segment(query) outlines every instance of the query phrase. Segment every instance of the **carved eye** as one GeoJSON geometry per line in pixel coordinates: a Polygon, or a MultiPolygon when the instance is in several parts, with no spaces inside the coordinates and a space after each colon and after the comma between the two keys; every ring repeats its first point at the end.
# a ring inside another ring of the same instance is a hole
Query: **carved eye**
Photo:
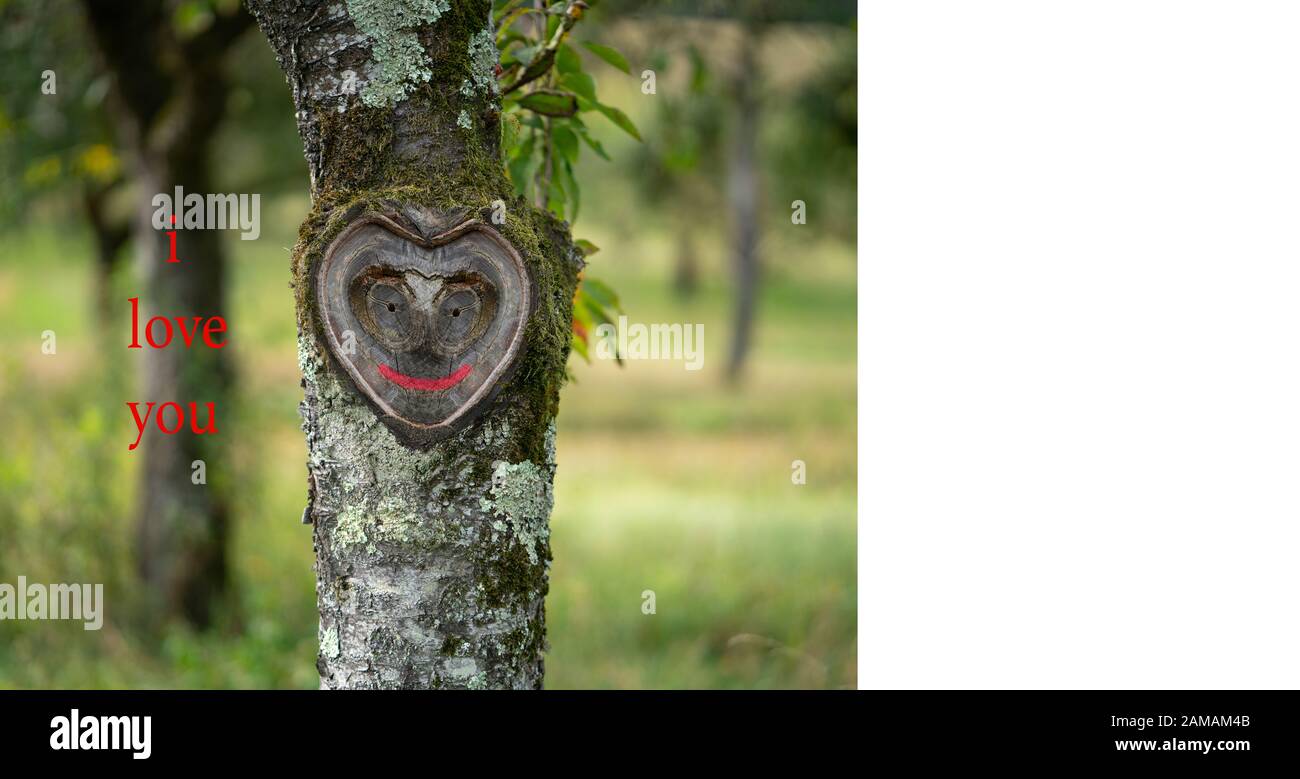
{"type": "Polygon", "coordinates": [[[436,351],[449,355],[461,354],[484,333],[495,315],[497,303],[496,289],[492,284],[477,274],[465,273],[449,278],[433,302],[434,317],[433,324],[432,345],[436,351]]]}
{"type": "Polygon", "coordinates": [[[363,274],[353,282],[350,296],[353,309],[363,327],[374,339],[387,348],[396,351],[406,350],[424,337],[424,321],[415,305],[415,297],[412,291],[401,277],[389,275],[379,270],[363,274]]]}

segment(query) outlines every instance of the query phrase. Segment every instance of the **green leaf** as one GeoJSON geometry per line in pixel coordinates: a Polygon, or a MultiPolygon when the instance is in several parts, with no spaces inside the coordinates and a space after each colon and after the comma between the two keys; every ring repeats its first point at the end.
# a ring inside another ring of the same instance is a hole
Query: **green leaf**
{"type": "Polygon", "coordinates": [[[527,139],[521,144],[510,150],[511,161],[516,161],[520,159],[527,159],[532,156],[536,143],[536,132],[529,132],[527,139]]]}
{"type": "Polygon", "coordinates": [[[590,337],[590,331],[594,323],[591,312],[583,304],[584,294],[580,286],[574,299],[573,314],[573,319],[590,337]]]}
{"type": "Polygon", "coordinates": [[[631,76],[630,65],[624,56],[614,48],[593,42],[584,42],[583,45],[590,51],[606,62],[631,76]]]}
{"type": "Polygon", "coordinates": [[[516,195],[523,196],[527,189],[527,185],[530,179],[533,152],[535,145],[535,135],[530,133],[528,138],[524,143],[515,153],[508,166],[510,178],[514,186],[516,195]]]}
{"type": "Polygon", "coordinates": [[[575,163],[578,155],[578,139],[573,130],[562,124],[556,123],[553,127],[552,136],[555,146],[563,158],[571,163],[575,163]]]}
{"type": "Polygon", "coordinates": [[[565,181],[564,188],[568,196],[568,200],[572,207],[568,216],[568,222],[575,223],[578,217],[580,205],[580,189],[570,163],[566,160],[560,160],[560,170],[565,181]]]}
{"type": "Polygon", "coordinates": [[[521,124],[517,115],[513,113],[504,113],[501,119],[501,147],[508,159],[516,147],[521,129],[521,124]]]}
{"type": "MultiPolygon", "coordinates": [[[[498,20],[496,26],[498,30],[498,41],[499,45],[504,42],[503,36],[510,28],[522,15],[531,13],[535,14],[539,12],[529,7],[519,7],[508,11],[505,16],[498,20]]],[[[523,37],[514,31],[509,31],[515,37],[523,37]]]]}
{"type": "Polygon", "coordinates": [[[521,115],[520,121],[522,125],[541,131],[545,129],[544,123],[541,117],[531,113],[521,115]]]}
{"type": "MultiPolygon", "coordinates": [[[[584,279],[578,291],[574,301],[575,320],[580,318],[585,321],[600,324],[586,325],[588,342],[598,337],[595,331],[600,325],[605,324],[616,327],[612,317],[599,302],[593,298],[588,287],[589,279],[584,279]]],[[[623,357],[617,350],[617,344],[613,343],[615,351],[614,356],[616,361],[621,367],[623,363],[623,357]]]]}
{"type": "Polygon", "coordinates": [[[583,254],[585,258],[596,253],[601,249],[590,241],[585,239],[578,239],[574,241],[575,245],[583,254]]]}
{"type": "Polygon", "coordinates": [[[637,129],[624,112],[617,108],[599,103],[594,103],[596,109],[608,118],[615,124],[637,140],[643,141],[637,129]]]}
{"type": "Polygon", "coordinates": [[[572,350],[576,352],[590,365],[591,361],[588,351],[587,344],[575,334],[574,334],[571,341],[572,350]]]}
{"type": "Polygon", "coordinates": [[[521,97],[519,104],[541,115],[563,117],[571,116],[577,112],[578,105],[576,96],[570,93],[553,90],[538,90],[521,97]]]}
{"type": "Polygon", "coordinates": [[[582,71],[582,64],[580,55],[567,43],[562,43],[557,51],[556,64],[556,68],[561,74],[576,73],[582,71]]]}
{"type": "Polygon", "coordinates": [[[589,297],[603,307],[612,309],[620,313],[624,313],[618,296],[606,283],[590,277],[584,277],[582,284],[583,289],[589,297]]]}
{"type": "Polygon", "coordinates": [[[532,45],[511,49],[503,59],[502,63],[503,67],[511,63],[519,63],[525,65],[529,65],[537,55],[540,47],[537,45],[532,45]]]}
{"type": "MultiPolygon", "coordinates": [[[[614,320],[601,304],[596,301],[588,294],[580,294],[575,301],[575,319],[577,315],[577,311],[581,309],[586,320],[597,326],[604,324],[615,325],[614,320]]],[[[595,335],[593,327],[588,334],[589,339],[595,335]]]]}
{"type": "Polygon", "coordinates": [[[561,86],[590,101],[596,103],[595,81],[591,75],[583,72],[576,72],[563,75],[559,82],[561,86]]]}
{"type": "Polygon", "coordinates": [[[578,135],[598,156],[607,161],[611,161],[610,157],[605,151],[602,144],[597,140],[591,137],[584,126],[580,125],[574,125],[575,131],[578,135]]]}
{"type": "Polygon", "coordinates": [[[505,17],[513,12],[520,11],[520,6],[523,6],[523,11],[530,11],[531,9],[524,5],[524,0],[511,0],[503,5],[503,7],[499,8],[494,11],[494,17],[496,25],[499,29],[503,25],[502,21],[505,17]]]}
{"type": "Polygon", "coordinates": [[[554,150],[552,145],[552,168],[546,183],[548,187],[547,196],[547,208],[560,219],[566,219],[565,206],[568,199],[567,188],[563,168],[563,162],[554,158],[554,150]]]}

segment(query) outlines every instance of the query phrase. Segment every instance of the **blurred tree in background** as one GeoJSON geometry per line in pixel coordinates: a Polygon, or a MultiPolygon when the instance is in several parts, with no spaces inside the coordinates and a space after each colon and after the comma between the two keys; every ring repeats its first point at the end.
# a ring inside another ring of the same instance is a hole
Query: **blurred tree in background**
{"type": "MultiPolygon", "coordinates": [[[[180,188],[191,194],[215,193],[213,141],[226,112],[230,89],[225,70],[226,55],[253,22],[236,0],[193,2],[82,0],[91,41],[109,77],[108,106],[116,134],[137,188],[131,233],[144,283],[141,320],[154,313],[170,317],[209,317],[226,315],[226,258],[221,233],[210,229],[178,233],[178,253],[184,268],[168,267],[169,237],[152,225],[153,196],[180,188]]],[[[210,436],[151,436],[144,446],[137,519],[137,555],[141,574],[158,601],[160,616],[179,614],[199,626],[208,624],[227,587],[227,553],[230,481],[223,477],[221,440],[210,436]],[[202,489],[191,482],[192,463],[202,460],[214,476],[202,489]]],[[[143,395],[147,402],[168,400],[210,402],[229,413],[232,378],[227,355],[216,349],[180,350],[146,349],[143,395]]],[[[174,202],[172,214],[179,214],[183,205],[174,202]]]]}
{"type": "Polygon", "coordinates": [[[64,13],[50,13],[49,4],[38,0],[11,0],[0,6],[0,72],[25,76],[6,79],[0,87],[0,173],[8,184],[0,193],[0,223],[11,226],[32,215],[33,205],[43,199],[62,200],[60,211],[64,219],[81,219],[92,228],[96,246],[97,308],[102,329],[111,325],[110,279],[129,235],[130,205],[121,163],[105,109],[109,78],[98,73],[85,40],[85,29],[74,8],[66,8],[64,13]]]}
{"type": "MultiPolygon", "coordinates": [[[[153,195],[181,188],[200,195],[217,191],[212,173],[214,141],[231,93],[224,70],[227,54],[252,21],[236,0],[138,1],[85,0],[80,3],[9,2],[4,5],[4,55],[7,72],[36,74],[42,67],[52,73],[53,95],[8,82],[0,120],[7,131],[0,138],[4,171],[22,184],[5,192],[3,217],[17,220],[44,194],[76,202],[96,238],[100,332],[112,332],[111,278],[124,243],[131,237],[145,289],[140,295],[143,321],[153,312],[169,316],[212,316],[225,314],[226,261],[220,232],[184,231],[178,243],[185,273],[162,265],[169,252],[168,237],[151,225],[153,195]]],[[[214,466],[214,478],[201,489],[190,483],[193,461],[217,465],[221,449],[207,436],[152,437],[143,444],[141,486],[138,492],[136,557],[141,575],[158,601],[153,612],[164,618],[177,614],[198,625],[208,624],[227,585],[228,482],[214,466]]],[[[229,410],[231,372],[225,355],[216,350],[146,350],[144,392],[146,400],[203,400],[229,410]]]]}
{"type": "Polygon", "coordinates": [[[856,118],[856,57],[852,35],[846,36],[824,69],[794,83],[782,77],[793,63],[770,60],[764,53],[765,40],[790,29],[809,26],[844,27],[854,20],[854,3],[842,0],[814,4],[787,0],[744,0],[740,2],[682,2],[678,0],[612,0],[608,5],[611,13],[644,19],[666,33],[648,37],[637,54],[656,72],[684,66],[690,75],[670,81],[656,92],[654,139],[638,158],[649,203],[677,215],[678,255],[675,285],[682,295],[691,295],[697,275],[693,223],[710,204],[726,203],[730,228],[730,271],[734,292],[731,341],[727,361],[727,379],[738,382],[751,347],[760,279],[765,192],[775,180],[781,193],[793,193],[817,214],[812,224],[852,235],[855,207],[854,184],[834,186],[855,168],[856,118]],[[784,123],[780,144],[763,144],[766,127],[773,122],[784,123]],[[684,21],[701,22],[708,33],[697,37],[681,34],[684,21]]]}
{"type": "MultiPolygon", "coordinates": [[[[697,292],[700,272],[694,218],[715,206],[718,195],[716,184],[723,172],[723,153],[722,114],[716,110],[717,90],[712,70],[699,44],[689,41],[684,44],[684,54],[690,68],[685,86],[672,89],[668,84],[655,102],[653,133],[649,134],[649,142],[638,149],[634,163],[642,169],[643,199],[656,209],[672,214],[678,226],[676,255],[673,282],[675,292],[687,299],[697,292]]],[[[669,53],[661,47],[647,53],[649,68],[657,73],[669,72],[669,53]]],[[[651,20],[657,27],[665,29],[665,34],[653,36],[657,40],[671,40],[664,22],[651,20]]]]}

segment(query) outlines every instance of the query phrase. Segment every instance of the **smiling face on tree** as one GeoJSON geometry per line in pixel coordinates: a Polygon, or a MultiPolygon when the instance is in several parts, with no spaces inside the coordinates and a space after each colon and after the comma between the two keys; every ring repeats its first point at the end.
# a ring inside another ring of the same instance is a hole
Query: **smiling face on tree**
{"type": "Polygon", "coordinates": [[[418,228],[385,215],[367,214],[354,221],[330,244],[317,274],[317,298],[330,350],[387,425],[407,444],[426,444],[463,428],[483,409],[507,377],[522,347],[524,326],[532,307],[532,286],[520,255],[493,228],[472,220],[427,237],[418,228]]]}

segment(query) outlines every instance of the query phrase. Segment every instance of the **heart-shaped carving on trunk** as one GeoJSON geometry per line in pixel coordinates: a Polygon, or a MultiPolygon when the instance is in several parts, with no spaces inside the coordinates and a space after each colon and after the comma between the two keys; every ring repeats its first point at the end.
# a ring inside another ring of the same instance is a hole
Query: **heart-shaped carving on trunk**
{"type": "Polygon", "coordinates": [[[436,217],[424,221],[430,228],[396,214],[367,213],[354,220],[329,246],[315,275],[318,307],[330,350],[383,420],[402,442],[422,447],[464,428],[486,407],[509,376],[522,349],[525,325],[533,307],[533,285],[520,255],[506,239],[488,225],[473,219],[442,230],[436,217]]]}

